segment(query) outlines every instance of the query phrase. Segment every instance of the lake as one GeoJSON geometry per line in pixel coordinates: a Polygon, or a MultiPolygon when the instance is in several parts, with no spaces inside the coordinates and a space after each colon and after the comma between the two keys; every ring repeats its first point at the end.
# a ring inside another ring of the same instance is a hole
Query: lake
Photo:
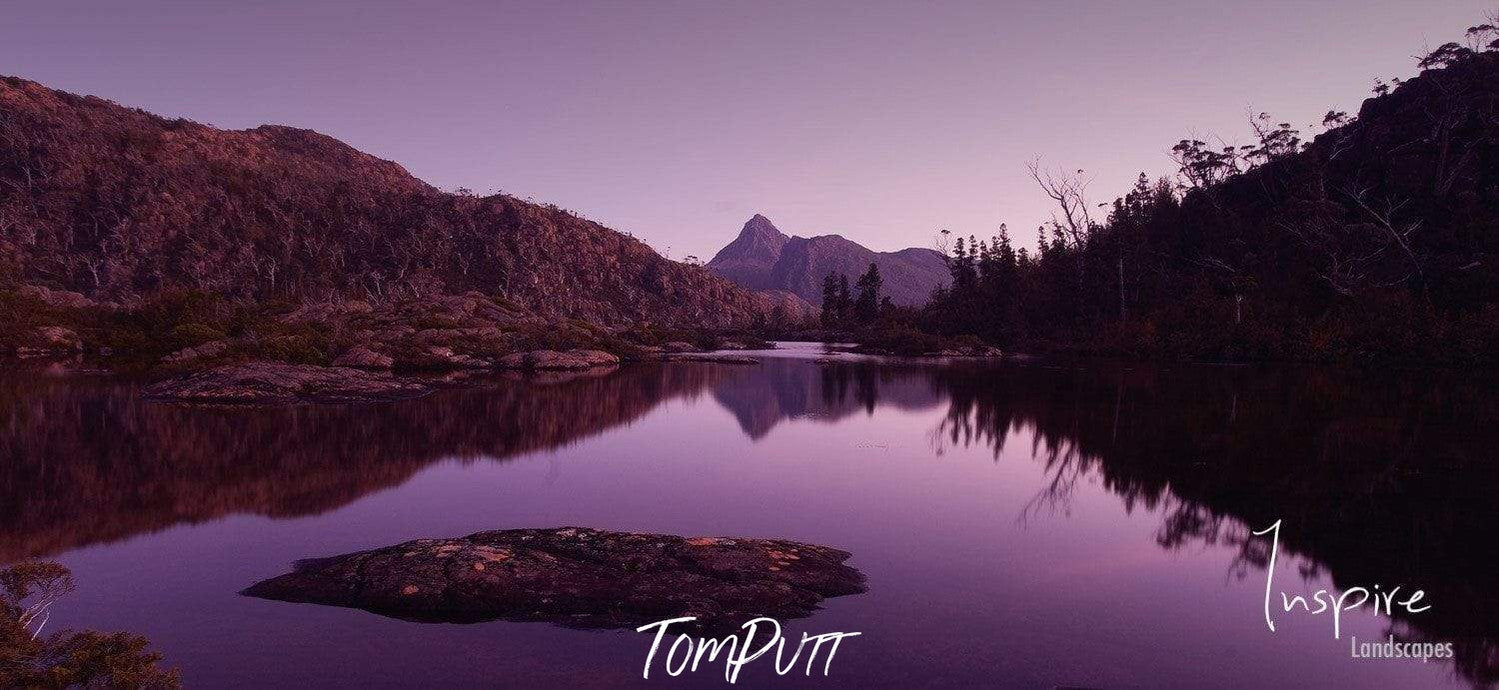
{"type": "Polygon", "coordinates": [[[721,665],[671,679],[659,662],[641,679],[652,636],[630,630],[576,630],[545,623],[420,624],[351,609],[253,599],[237,592],[303,559],[484,530],[568,525],[677,534],[787,538],[844,549],[867,578],[868,592],[828,599],[813,616],[785,623],[789,632],[858,631],[842,644],[828,674],[776,676],[768,662],[746,665],[739,687],[1463,687],[1499,679],[1499,576],[1490,561],[1499,510],[1499,385],[1472,375],[1197,365],[1114,365],[1095,362],[903,363],[824,355],[816,344],[785,343],[753,366],[700,363],[631,364],[609,373],[533,377],[485,374],[416,400],[374,405],[206,409],[143,402],[131,382],[37,371],[8,373],[0,383],[0,563],[41,556],[71,567],[79,590],[56,605],[50,626],[130,631],[147,636],[192,687],[404,686],[704,687],[725,685],[721,665]],[[1427,611],[1375,616],[1365,607],[1345,615],[1336,640],[1330,615],[1275,612],[1275,632],[1264,621],[1269,544],[1249,532],[1282,522],[1273,586],[1292,594],[1375,585],[1425,590],[1427,611]],[[1456,660],[1351,659],[1350,639],[1383,642],[1393,633],[1397,641],[1451,642],[1456,660]]]}

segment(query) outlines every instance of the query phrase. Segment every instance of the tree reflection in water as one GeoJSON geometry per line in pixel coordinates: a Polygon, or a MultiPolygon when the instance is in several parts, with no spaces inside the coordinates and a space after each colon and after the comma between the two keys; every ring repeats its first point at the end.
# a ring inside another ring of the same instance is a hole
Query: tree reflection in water
{"type": "Polygon", "coordinates": [[[1499,680],[1499,600],[1488,546],[1499,509],[1490,492],[1499,482],[1498,448],[1499,390],[1490,379],[1428,372],[1378,375],[1365,371],[1206,367],[1090,368],[1003,367],[983,374],[952,368],[931,370],[931,378],[950,404],[936,436],[946,443],[987,444],[998,454],[1015,429],[1029,429],[1036,441],[1033,453],[1046,467],[1049,482],[1026,510],[1063,509],[1073,487],[1084,478],[1094,478],[1132,511],[1139,506],[1163,516],[1155,541],[1166,550],[1193,544],[1225,545],[1238,549],[1232,572],[1240,577],[1264,572],[1271,545],[1249,533],[1283,518],[1282,555],[1295,554],[1306,578],[1326,571],[1339,588],[1380,582],[1418,587],[1445,604],[1395,622],[1390,632],[1400,641],[1455,641],[1457,671],[1473,682],[1487,684],[1499,680]]]}

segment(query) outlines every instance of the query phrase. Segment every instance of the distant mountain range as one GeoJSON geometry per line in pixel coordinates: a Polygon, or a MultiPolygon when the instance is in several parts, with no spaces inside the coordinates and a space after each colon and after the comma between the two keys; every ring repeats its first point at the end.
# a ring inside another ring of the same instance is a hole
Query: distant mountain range
{"type": "Polygon", "coordinates": [[[815,305],[821,302],[822,281],[830,272],[845,273],[853,281],[873,263],[878,266],[884,281],[883,293],[899,305],[920,305],[925,303],[934,289],[948,282],[949,272],[943,255],[932,249],[910,248],[894,252],[876,252],[838,235],[825,235],[808,238],[785,235],[765,216],[756,214],[743,227],[737,238],[717,253],[707,265],[709,270],[742,286],[757,291],[784,291],[792,293],[815,305]]]}

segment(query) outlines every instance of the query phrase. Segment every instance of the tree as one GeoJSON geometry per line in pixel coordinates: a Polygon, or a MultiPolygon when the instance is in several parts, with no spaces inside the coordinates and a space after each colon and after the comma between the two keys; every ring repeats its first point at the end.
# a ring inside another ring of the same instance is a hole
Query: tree
{"type": "Polygon", "coordinates": [[[822,294],[822,300],[821,321],[824,326],[830,327],[836,324],[839,316],[838,309],[838,287],[839,283],[837,272],[831,272],[823,279],[822,294]]]}
{"type": "Polygon", "coordinates": [[[38,688],[89,687],[173,688],[181,686],[178,671],[159,669],[160,654],[148,650],[149,640],[127,633],[71,632],[65,631],[42,637],[51,605],[74,589],[73,577],[67,567],[51,562],[22,562],[0,570],[0,686],[38,688]]]}
{"type": "Polygon", "coordinates": [[[1214,148],[1202,140],[1193,138],[1180,140],[1171,150],[1171,157],[1178,167],[1178,173],[1185,182],[1184,186],[1196,189],[1209,187],[1241,171],[1241,152],[1244,147],[1236,148],[1230,145],[1224,145],[1219,148],[1214,148]]]}
{"type": "Polygon", "coordinates": [[[1052,222],[1053,228],[1060,234],[1066,237],[1074,247],[1081,247],[1086,243],[1094,227],[1086,196],[1087,188],[1092,180],[1084,175],[1084,171],[1080,169],[1071,174],[1062,169],[1050,170],[1042,169],[1038,158],[1027,163],[1027,169],[1033,179],[1047,196],[1057,205],[1058,213],[1053,213],[1052,222]]]}
{"type": "Polygon", "coordinates": [[[837,294],[837,310],[840,320],[846,318],[849,314],[852,301],[849,283],[847,274],[839,273],[838,277],[837,294]]]}
{"type": "Polygon", "coordinates": [[[1249,147],[1244,156],[1254,165],[1259,165],[1286,158],[1300,151],[1301,145],[1300,133],[1285,122],[1272,124],[1272,118],[1266,113],[1261,113],[1257,116],[1250,118],[1250,125],[1255,134],[1259,145],[1255,147],[1249,147]]]}
{"type": "Polygon", "coordinates": [[[857,320],[866,323],[872,321],[878,316],[880,292],[883,282],[876,263],[870,263],[867,271],[858,278],[857,283],[858,295],[854,305],[854,310],[857,320]]]}

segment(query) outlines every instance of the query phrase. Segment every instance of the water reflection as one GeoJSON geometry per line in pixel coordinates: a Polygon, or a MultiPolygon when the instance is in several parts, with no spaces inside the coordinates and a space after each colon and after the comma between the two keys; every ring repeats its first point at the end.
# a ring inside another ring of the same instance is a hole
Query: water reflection
{"type": "Polygon", "coordinates": [[[427,465],[445,458],[494,461],[567,444],[641,417],[667,399],[701,393],[729,373],[723,366],[638,366],[603,376],[541,380],[494,376],[421,399],[377,406],[290,406],[209,410],[141,401],[134,387],[97,380],[16,375],[0,381],[0,525],[0,563],[101,543],[188,522],[200,522],[239,512],[291,518],[335,509],[372,492],[401,484],[427,465]]]}
{"type": "Polygon", "coordinates": [[[758,368],[715,382],[712,392],[714,399],[733,414],[746,435],[755,440],[762,438],[783,420],[809,419],[831,424],[856,414],[872,412],[878,404],[904,410],[921,410],[937,406],[942,398],[925,372],[929,367],[902,367],[852,361],[846,363],[817,365],[797,359],[768,358],[758,368]]]}
{"type": "Polygon", "coordinates": [[[1495,454],[1499,405],[1493,382],[1434,374],[1377,376],[1367,372],[1198,367],[1171,371],[1013,368],[996,377],[973,377],[954,370],[934,370],[931,377],[951,402],[941,432],[946,443],[984,443],[1000,449],[1013,431],[1025,426],[1033,431],[1034,455],[1047,466],[1050,481],[1028,508],[1065,508],[1070,491],[1083,477],[1095,477],[1129,509],[1142,508],[1162,515],[1156,543],[1168,551],[1192,544],[1225,544],[1238,547],[1237,575],[1263,577],[1270,544],[1248,533],[1280,519],[1294,528],[1282,534],[1282,550],[1300,555],[1307,576],[1325,570],[1340,587],[1385,583],[1420,588],[1441,605],[1398,622],[1391,631],[1399,641],[1456,641],[1458,671],[1485,685],[1499,679],[1499,604],[1489,542],[1499,509],[1491,494],[1499,476],[1495,454]]]}
{"type": "Polygon", "coordinates": [[[946,410],[928,436],[935,454],[957,445],[992,447],[995,459],[1012,438],[1032,439],[1031,455],[1046,468],[1048,481],[1015,518],[1065,512],[1080,482],[1097,482],[1130,509],[1160,516],[1155,542],[1167,551],[1207,543],[1237,548],[1236,574],[1261,578],[1269,551],[1247,531],[1283,519],[1282,552],[1298,555],[1308,575],[1326,572],[1339,587],[1387,582],[1426,590],[1433,609],[1395,622],[1391,631],[1400,639],[1455,641],[1458,672],[1478,684],[1499,681],[1499,608],[1488,540],[1499,509],[1490,492],[1498,485],[1499,397],[1491,380],[1428,374],[1406,376],[1321,370],[1202,367],[906,366],[769,359],[757,367],[686,364],[626,367],[606,376],[540,382],[498,377],[422,399],[379,406],[206,410],[142,403],[129,386],[72,379],[13,377],[0,385],[0,562],[41,555],[238,512],[284,517],[323,512],[403,481],[438,459],[497,461],[569,443],[633,421],[670,399],[709,398],[733,415],[744,435],[761,440],[787,419],[832,423],[881,408],[946,410]]]}

